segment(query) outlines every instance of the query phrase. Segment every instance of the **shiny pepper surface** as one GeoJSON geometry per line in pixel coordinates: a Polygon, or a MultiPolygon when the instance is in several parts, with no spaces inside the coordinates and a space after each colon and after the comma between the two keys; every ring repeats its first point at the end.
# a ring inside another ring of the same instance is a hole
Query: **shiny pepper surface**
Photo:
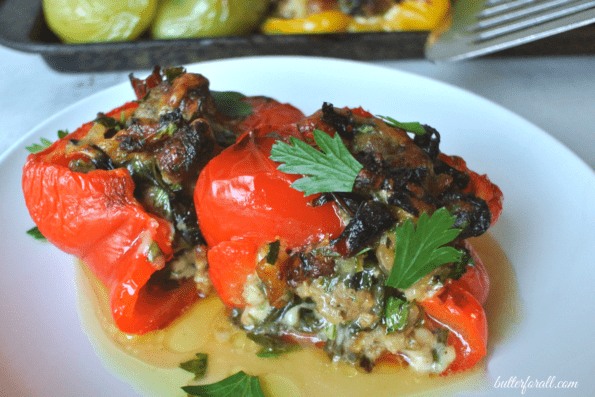
{"type": "Polygon", "coordinates": [[[257,264],[256,252],[260,246],[281,238],[289,249],[297,248],[320,241],[327,237],[337,237],[345,226],[331,203],[316,207],[311,205],[314,196],[304,197],[303,193],[289,187],[300,176],[287,174],[277,170],[278,164],[269,158],[271,147],[277,140],[270,135],[302,138],[295,125],[261,125],[240,138],[236,144],[226,149],[206,166],[199,178],[195,192],[195,203],[202,232],[209,246],[209,272],[214,286],[222,300],[229,306],[241,307],[245,304],[241,295],[248,275],[254,272],[257,264]]]}

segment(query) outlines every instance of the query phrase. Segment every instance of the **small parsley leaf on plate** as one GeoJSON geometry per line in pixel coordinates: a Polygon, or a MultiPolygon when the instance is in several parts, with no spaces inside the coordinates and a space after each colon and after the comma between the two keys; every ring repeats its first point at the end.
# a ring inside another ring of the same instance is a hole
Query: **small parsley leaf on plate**
{"type": "Polygon", "coordinates": [[[208,355],[204,353],[197,353],[196,358],[179,364],[180,368],[186,371],[194,374],[194,381],[202,378],[206,375],[208,360],[208,355]]]}
{"type": "Polygon", "coordinates": [[[456,220],[455,216],[451,215],[446,208],[440,208],[430,218],[424,211],[419,218],[416,226],[408,219],[403,225],[395,228],[396,243],[394,263],[386,283],[387,286],[402,289],[407,289],[428,273],[444,263],[457,262],[461,259],[461,252],[455,248],[444,245],[454,240],[460,234],[460,229],[452,228],[456,220]]]}
{"type": "Polygon", "coordinates": [[[417,135],[422,135],[426,134],[426,131],[422,125],[418,122],[400,122],[390,117],[386,116],[379,116],[378,117],[382,118],[389,126],[394,127],[401,128],[406,131],[411,132],[417,135]]]}
{"type": "MultiPolygon", "coordinates": [[[[26,146],[26,148],[29,152],[33,154],[38,153],[44,150],[50,146],[54,143],[49,140],[44,138],[40,138],[40,140],[41,144],[37,143],[33,144],[29,146],[26,146]]],[[[68,135],[68,131],[66,130],[58,130],[57,133],[58,138],[61,139],[68,135]]]]}
{"type": "Polygon", "coordinates": [[[245,97],[243,94],[237,92],[229,91],[220,92],[212,91],[212,93],[217,111],[230,118],[245,117],[249,116],[254,113],[252,106],[239,100],[245,97]]]}
{"type": "Polygon", "coordinates": [[[29,152],[34,154],[42,151],[52,145],[52,142],[47,139],[43,138],[40,138],[40,140],[41,144],[36,143],[29,146],[26,146],[26,148],[29,152]]]}
{"type": "Polygon", "coordinates": [[[333,138],[321,130],[313,130],[315,143],[321,148],[323,152],[294,137],[289,138],[291,145],[278,140],[271,149],[271,160],[283,163],[277,168],[281,171],[290,174],[301,174],[306,176],[294,182],[291,186],[296,190],[304,192],[306,196],[318,193],[329,192],[351,192],[356,178],[363,166],[353,157],[344,144],[338,134],[333,138]]]}
{"type": "Polygon", "coordinates": [[[47,241],[47,239],[42,234],[39,230],[37,226],[36,226],[26,231],[26,233],[31,236],[36,240],[41,241],[47,241]]]}
{"type": "Polygon", "coordinates": [[[265,397],[261,388],[258,377],[249,375],[241,371],[233,375],[218,382],[212,384],[206,385],[188,386],[182,387],[183,391],[192,396],[213,397],[265,397]]]}

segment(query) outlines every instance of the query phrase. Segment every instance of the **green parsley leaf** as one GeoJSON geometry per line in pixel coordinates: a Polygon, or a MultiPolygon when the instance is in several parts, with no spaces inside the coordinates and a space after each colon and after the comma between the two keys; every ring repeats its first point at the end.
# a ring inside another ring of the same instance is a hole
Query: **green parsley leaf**
{"type": "Polygon", "coordinates": [[[242,371],[240,371],[233,375],[218,382],[208,385],[188,386],[182,387],[183,391],[192,396],[213,397],[265,397],[261,388],[258,377],[248,375],[242,371]]]}
{"type": "Polygon", "coordinates": [[[36,226],[26,231],[26,233],[31,236],[35,239],[39,241],[47,241],[47,239],[42,235],[37,226],[36,226]]]}
{"type": "Polygon", "coordinates": [[[179,364],[180,368],[186,371],[194,374],[194,380],[202,379],[205,375],[207,370],[207,363],[208,355],[204,353],[197,353],[196,356],[197,358],[179,364]]]}
{"type": "Polygon", "coordinates": [[[446,208],[442,208],[435,211],[431,218],[424,211],[419,218],[416,226],[408,219],[403,225],[395,228],[396,243],[394,263],[386,283],[387,286],[402,289],[407,289],[428,273],[444,263],[460,261],[462,252],[452,247],[441,247],[454,240],[460,234],[460,229],[452,229],[457,217],[450,214],[446,208]]]}
{"type": "Polygon", "coordinates": [[[397,298],[389,297],[386,303],[384,314],[386,325],[387,333],[391,333],[398,330],[403,330],[408,322],[409,311],[410,305],[407,301],[397,298]]]}
{"type": "Polygon", "coordinates": [[[356,178],[359,172],[363,167],[351,154],[345,146],[337,133],[334,138],[320,130],[313,130],[315,143],[324,151],[321,152],[304,142],[293,137],[290,138],[291,145],[278,140],[271,148],[271,159],[283,163],[278,167],[280,171],[291,174],[309,175],[294,182],[291,186],[296,190],[305,192],[305,196],[325,192],[351,192],[356,178]]]}
{"type": "Polygon", "coordinates": [[[27,146],[26,149],[31,153],[38,153],[44,150],[50,146],[51,146],[52,142],[44,138],[40,138],[40,140],[41,144],[32,144],[31,146],[27,146]]]}
{"type": "Polygon", "coordinates": [[[392,127],[402,128],[406,131],[411,132],[417,135],[422,135],[426,134],[426,131],[422,125],[418,122],[400,122],[390,117],[384,116],[377,116],[384,119],[387,124],[392,127]]]}
{"type": "Polygon", "coordinates": [[[231,118],[246,117],[254,113],[252,106],[239,100],[245,97],[243,94],[231,91],[219,92],[213,91],[211,92],[215,102],[215,106],[217,110],[224,115],[231,118]]]}
{"type": "MultiPolygon", "coordinates": [[[[41,145],[36,143],[29,146],[26,146],[26,148],[29,152],[34,154],[42,151],[52,145],[52,142],[49,140],[44,138],[40,138],[41,145]]],[[[57,133],[58,138],[61,139],[68,135],[68,131],[66,130],[58,130],[57,133]]]]}

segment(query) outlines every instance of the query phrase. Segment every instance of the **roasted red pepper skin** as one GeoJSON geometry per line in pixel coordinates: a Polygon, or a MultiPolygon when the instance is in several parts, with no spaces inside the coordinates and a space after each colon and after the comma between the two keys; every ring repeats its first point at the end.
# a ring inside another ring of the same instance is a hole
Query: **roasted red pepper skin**
{"type": "Polygon", "coordinates": [[[375,116],[369,112],[365,110],[360,106],[360,107],[348,109],[355,115],[360,117],[371,118],[375,116]]]}
{"type": "Polygon", "coordinates": [[[487,354],[487,338],[488,334],[487,321],[483,306],[487,300],[490,284],[488,275],[483,263],[471,244],[465,241],[463,246],[470,251],[474,264],[467,266],[467,271],[457,280],[448,279],[446,285],[433,296],[420,303],[429,317],[429,321],[438,326],[449,328],[448,345],[454,346],[456,353],[456,358],[442,374],[467,370],[471,368],[487,354]]]}
{"type": "Polygon", "coordinates": [[[332,204],[328,203],[315,208],[309,203],[318,196],[304,197],[303,193],[289,186],[301,176],[283,173],[277,170],[278,164],[269,158],[272,145],[278,140],[270,134],[285,137],[291,136],[302,138],[295,125],[274,126],[262,125],[240,137],[236,144],[226,149],[203,169],[197,182],[194,199],[201,230],[209,246],[209,271],[213,285],[226,304],[230,306],[243,307],[241,295],[247,276],[255,271],[256,263],[256,251],[262,244],[280,239],[286,242],[289,250],[320,241],[326,237],[336,238],[342,232],[344,225],[332,204]]]}
{"type": "Polygon", "coordinates": [[[447,344],[455,347],[456,359],[440,374],[445,375],[452,372],[464,371],[473,367],[487,354],[487,340],[488,336],[487,319],[482,306],[472,293],[462,284],[456,281],[448,283],[432,297],[420,303],[429,319],[442,327],[449,329],[447,344]]]}
{"type": "Polygon", "coordinates": [[[268,97],[257,96],[253,97],[244,97],[241,101],[252,106],[253,113],[242,120],[239,126],[240,131],[248,132],[261,125],[288,125],[299,121],[304,118],[304,114],[300,110],[289,104],[279,102],[268,97]]]}
{"type": "Polygon", "coordinates": [[[254,273],[257,265],[256,260],[258,249],[267,239],[256,237],[248,237],[229,241],[224,241],[211,248],[208,252],[209,274],[214,287],[218,293],[219,297],[227,306],[234,307],[245,307],[245,302],[243,296],[244,285],[249,275],[254,273]]]}
{"type": "Polygon", "coordinates": [[[473,260],[473,265],[467,265],[467,271],[457,280],[448,280],[447,283],[454,283],[458,284],[472,294],[482,306],[486,303],[489,294],[490,284],[489,276],[481,259],[470,243],[464,240],[464,245],[469,251],[473,260]]]}
{"type": "Polygon", "coordinates": [[[262,126],[242,136],[236,144],[226,149],[206,166],[201,173],[196,186],[194,198],[201,230],[210,248],[221,242],[248,236],[263,236],[271,242],[280,237],[286,240],[289,248],[295,248],[319,241],[327,235],[337,237],[343,228],[343,224],[332,205],[327,204],[314,208],[310,203],[316,196],[303,197],[305,195],[289,186],[301,176],[283,173],[276,169],[280,164],[269,159],[271,147],[278,139],[267,136],[272,132],[284,136],[300,136],[295,126],[262,126]]]}
{"type": "MultiPolygon", "coordinates": [[[[78,155],[68,155],[65,149],[70,139],[79,139],[85,136],[93,124],[88,123],[41,152],[29,155],[23,170],[22,185],[26,204],[30,214],[40,231],[49,241],[60,249],[83,260],[108,289],[111,308],[115,322],[119,329],[127,333],[141,334],[165,327],[199,297],[192,281],[168,292],[147,284],[152,274],[163,267],[172,254],[171,246],[173,229],[167,221],[147,213],[133,196],[134,182],[126,169],[96,170],[85,173],[72,172],[68,167],[69,161],[78,155]]],[[[120,117],[121,113],[129,115],[136,109],[137,103],[130,103],[107,114],[111,117],[120,117]]]]}

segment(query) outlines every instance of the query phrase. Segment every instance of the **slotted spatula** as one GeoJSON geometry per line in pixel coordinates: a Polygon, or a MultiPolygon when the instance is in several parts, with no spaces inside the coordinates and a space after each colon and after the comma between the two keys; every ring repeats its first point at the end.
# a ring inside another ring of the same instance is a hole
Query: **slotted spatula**
{"type": "Polygon", "coordinates": [[[515,46],[586,25],[595,22],[595,0],[455,0],[452,16],[449,27],[430,34],[425,50],[426,58],[435,61],[454,61],[478,56],[515,46]]]}

